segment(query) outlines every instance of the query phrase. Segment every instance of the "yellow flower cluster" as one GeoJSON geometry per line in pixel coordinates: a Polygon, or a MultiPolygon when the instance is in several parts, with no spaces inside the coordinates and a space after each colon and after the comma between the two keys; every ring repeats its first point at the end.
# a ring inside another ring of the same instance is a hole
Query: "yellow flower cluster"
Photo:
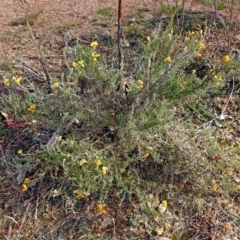
{"type": "Polygon", "coordinates": [[[90,43],[90,46],[95,49],[98,45],[98,42],[96,41],[94,41],[90,43]]]}
{"type": "MultiPolygon", "coordinates": [[[[21,82],[22,81],[22,77],[20,76],[13,76],[12,79],[13,82],[15,82],[15,84],[19,85],[21,82]]],[[[3,83],[5,86],[9,86],[10,85],[10,81],[9,78],[5,78],[1,81],[3,81],[3,83]]]]}
{"type": "Polygon", "coordinates": [[[75,68],[81,67],[84,68],[85,67],[84,62],[83,60],[76,62],[72,62],[72,67],[75,68]]]}
{"type": "Polygon", "coordinates": [[[198,50],[201,50],[205,48],[205,44],[201,42],[198,44],[198,50]]]}
{"type": "Polygon", "coordinates": [[[55,139],[56,141],[60,142],[62,140],[62,136],[56,136],[55,139]]]}
{"type": "Polygon", "coordinates": [[[22,189],[21,187],[22,192],[27,192],[29,183],[30,183],[30,179],[29,178],[25,178],[22,184],[22,189]]]}
{"type": "Polygon", "coordinates": [[[74,195],[75,193],[76,198],[84,198],[85,196],[84,192],[82,190],[78,189],[76,190],[74,190],[74,195]]]}
{"type": "Polygon", "coordinates": [[[183,88],[187,85],[187,81],[184,81],[180,83],[180,87],[183,88]]]}
{"type": "Polygon", "coordinates": [[[162,213],[166,212],[168,205],[167,200],[163,200],[162,202],[158,207],[158,212],[162,213]]]}
{"type": "Polygon", "coordinates": [[[106,175],[108,168],[105,166],[103,166],[102,169],[102,174],[105,175],[106,175]]]}
{"type": "Polygon", "coordinates": [[[17,153],[20,155],[22,155],[23,151],[22,149],[19,149],[17,153]]]}
{"type": "Polygon", "coordinates": [[[151,42],[150,36],[147,36],[146,38],[149,43],[151,42]]]}
{"type": "MultiPolygon", "coordinates": [[[[101,166],[102,164],[102,162],[97,155],[95,158],[95,161],[94,162],[97,167],[101,166]]],[[[103,173],[101,174],[106,175],[108,168],[109,167],[103,166],[102,165],[102,170],[101,168],[102,172],[103,173]]]]}
{"type": "Polygon", "coordinates": [[[216,85],[220,85],[221,84],[223,80],[221,76],[215,75],[214,74],[213,79],[216,84],[216,85]]]}
{"type": "Polygon", "coordinates": [[[168,63],[172,61],[171,57],[169,56],[165,58],[164,61],[166,63],[168,63]]]}
{"type": "Polygon", "coordinates": [[[225,62],[229,62],[230,61],[230,57],[227,55],[226,55],[222,57],[222,60],[225,62]]]}
{"type": "Polygon", "coordinates": [[[20,76],[13,76],[12,79],[17,85],[19,85],[22,79],[22,77],[20,76]]]}
{"type": "Polygon", "coordinates": [[[187,34],[187,35],[184,40],[186,42],[190,40],[192,38],[190,37],[196,36],[200,36],[198,35],[202,36],[203,34],[203,30],[198,30],[200,31],[189,31],[187,34]]]}
{"type": "MultiPolygon", "coordinates": [[[[191,38],[193,39],[195,43],[198,43],[197,48],[197,49],[194,54],[196,58],[197,57],[201,57],[202,56],[201,51],[206,48],[204,43],[202,41],[203,30],[198,30],[200,31],[190,31],[188,32],[186,37],[185,37],[184,41],[187,42],[191,40],[191,38]],[[199,39],[196,39],[197,38],[199,39]]],[[[188,50],[188,48],[186,45],[183,50],[186,51],[188,50]]]]}
{"type": "Polygon", "coordinates": [[[216,191],[218,188],[219,187],[217,183],[215,182],[214,181],[212,188],[213,186],[213,190],[216,191]]]}
{"type": "Polygon", "coordinates": [[[3,84],[6,86],[9,86],[10,82],[9,84],[9,79],[8,78],[4,78],[3,80],[3,84]]]}
{"type": "Polygon", "coordinates": [[[102,203],[104,204],[98,204],[96,210],[98,214],[106,214],[106,210],[105,207],[106,209],[106,204],[102,203]]]}
{"type": "Polygon", "coordinates": [[[58,83],[60,82],[54,82],[52,85],[53,90],[54,89],[58,88],[60,84],[58,83]]]}
{"type": "Polygon", "coordinates": [[[102,163],[98,156],[97,155],[94,162],[97,167],[100,167],[98,166],[102,165],[102,163]]]}
{"type": "Polygon", "coordinates": [[[166,200],[163,200],[162,202],[162,206],[166,208],[167,208],[168,205],[166,200]]]}
{"type": "Polygon", "coordinates": [[[82,166],[88,161],[86,159],[82,159],[80,160],[79,161],[79,165],[82,166]]]}
{"type": "Polygon", "coordinates": [[[201,57],[202,55],[199,51],[195,51],[195,57],[201,57]]]}
{"type": "Polygon", "coordinates": [[[97,61],[98,59],[101,55],[100,54],[92,53],[91,56],[93,60],[93,61],[97,61]]]}
{"type": "Polygon", "coordinates": [[[149,155],[148,149],[147,151],[146,149],[143,153],[142,157],[145,158],[147,158],[149,155]]]}
{"type": "Polygon", "coordinates": [[[137,82],[138,82],[137,88],[138,90],[142,90],[144,87],[144,82],[143,81],[139,79],[137,82]]]}
{"type": "Polygon", "coordinates": [[[30,105],[28,108],[28,112],[33,113],[34,113],[36,109],[36,105],[34,104],[30,105]]]}
{"type": "Polygon", "coordinates": [[[196,34],[196,32],[194,31],[189,31],[188,34],[190,36],[192,36],[196,34]]]}

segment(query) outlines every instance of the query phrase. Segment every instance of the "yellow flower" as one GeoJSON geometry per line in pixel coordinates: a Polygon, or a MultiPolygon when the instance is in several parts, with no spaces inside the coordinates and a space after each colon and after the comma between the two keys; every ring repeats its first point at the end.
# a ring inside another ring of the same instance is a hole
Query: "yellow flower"
{"type": "Polygon", "coordinates": [[[102,174],[105,175],[106,175],[108,168],[109,167],[103,166],[102,169],[102,174]]]}
{"type": "Polygon", "coordinates": [[[229,62],[230,61],[230,57],[227,55],[226,55],[222,57],[222,60],[225,62],[229,62]]]}
{"type": "Polygon", "coordinates": [[[28,107],[28,110],[30,113],[34,113],[35,109],[36,111],[36,106],[37,105],[33,104],[28,107]]]}
{"type": "Polygon", "coordinates": [[[62,140],[62,136],[56,136],[55,139],[57,141],[61,141],[62,140]]]}
{"type": "Polygon", "coordinates": [[[150,36],[147,36],[146,38],[149,43],[151,42],[150,36]]]}
{"type": "Polygon", "coordinates": [[[54,82],[52,86],[53,90],[54,89],[58,88],[60,84],[58,83],[60,82],[54,82]]]}
{"type": "Polygon", "coordinates": [[[23,191],[21,192],[27,192],[28,188],[26,184],[23,183],[22,186],[21,190],[23,191]]]}
{"type": "Polygon", "coordinates": [[[201,57],[202,56],[201,53],[200,54],[197,50],[195,53],[195,57],[201,57]]]}
{"type": "Polygon", "coordinates": [[[19,85],[22,79],[21,75],[20,77],[17,77],[13,76],[12,79],[15,83],[19,85]]]}
{"type": "Polygon", "coordinates": [[[101,55],[100,54],[92,53],[91,55],[93,59],[93,61],[97,61],[97,60],[101,55]]]}
{"type": "Polygon", "coordinates": [[[77,62],[78,66],[82,67],[83,69],[85,66],[83,60],[77,62]]]}
{"type": "Polygon", "coordinates": [[[188,49],[188,47],[186,46],[182,49],[185,51],[189,50],[188,49]]]}
{"type": "Polygon", "coordinates": [[[144,82],[141,80],[136,81],[138,82],[138,87],[137,85],[138,90],[142,90],[144,87],[144,82]]]}
{"type": "Polygon", "coordinates": [[[146,149],[143,153],[142,157],[145,158],[147,158],[149,155],[149,153],[146,149]]]}
{"type": "Polygon", "coordinates": [[[181,88],[184,88],[186,86],[187,82],[188,81],[183,81],[180,85],[181,88]]]}
{"type": "Polygon", "coordinates": [[[170,55],[168,58],[167,56],[164,60],[165,63],[171,62],[172,61],[170,55]]]}
{"type": "Polygon", "coordinates": [[[198,45],[198,49],[201,50],[205,48],[205,47],[204,43],[199,43],[198,45]]]}
{"type": "Polygon", "coordinates": [[[8,78],[4,78],[3,81],[3,82],[5,86],[9,86],[10,82],[9,84],[9,79],[8,78]]]}
{"type": "Polygon", "coordinates": [[[223,80],[221,76],[215,75],[214,74],[213,79],[216,84],[216,85],[220,85],[221,84],[223,80]]]}
{"type": "Polygon", "coordinates": [[[94,162],[97,167],[100,167],[98,166],[102,165],[102,163],[98,156],[97,155],[94,162]]]}
{"type": "Polygon", "coordinates": [[[190,40],[190,38],[189,37],[185,37],[184,41],[186,42],[190,40]]]}
{"type": "Polygon", "coordinates": [[[96,48],[98,46],[98,42],[96,41],[94,41],[90,43],[90,46],[94,48],[96,48]]]}
{"type": "Polygon", "coordinates": [[[161,201],[163,202],[158,206],[158,212],[163,213],[167,210],[167,205],[168,205],[166,200],[161,201]]]}
{"type": "Polygon", "coordinates": [[[167,208],[168,205],[166,200],[163,200],[162,202],[162,206],[166,208],[167,208]]]}
{"type": "Polygon", "coordinates": [[[78,62],[72,62],[72,67],[75,68],[81,67],[84,68],[85,67],[84,62],[83,60],[79,60],[78,62]]]}
{"type": "Polygon", "coordinates": [[[55,188],[53,191],[53,194],[57,194],[58,192],[57,188],[56,190],[55,188]]]}
{"type": "Polygon", "coordinates": [[[106,205],[104,204],[98,204],[96,209],[97,213],[102,214],[106,214],[106,210],[105,209],[106,205]]]}
{"type": "Polygon", "coordinates": [[[86,159],[82,159],[80,160],[79,161],[79,165],[82,166],[83,165],[87,162],[86,159]]]}
{"type": "Polygon", "coordinates": [[[20,155],[22,155],[23,151],[22,149],[19,149],[17,153],[20,155]]]}
{"type": "Polygon", "coordinates": [[[29,178],[25,178],[23,182],[23,184],[29,185],[28,184],[30,183],[30,179],[29,178]]]}
{"type": "Polygon", "coordinates": [[[172,28],[169,34],[168,32],[168,36],[170,40],[171,39],[173,34],[173,30],[172,28]]]}
{"type": "Polygon", "coordinates": [[[76,62],[72,62],[72,67],[77,68],[78,66],[78,65],[76,62]]]}
{"type": "Polygon", "coordinates": [[[213,190],[216,191],[218,189],[218,185],[215,181],[215,183],[213,183],[213,190]]]}
{"type": "Polygon", "coordinates": [[[74,193],[77,198],[84,198],[85,196],[84,192],[79,189],[78,189],[74,191],[74,193]]]}

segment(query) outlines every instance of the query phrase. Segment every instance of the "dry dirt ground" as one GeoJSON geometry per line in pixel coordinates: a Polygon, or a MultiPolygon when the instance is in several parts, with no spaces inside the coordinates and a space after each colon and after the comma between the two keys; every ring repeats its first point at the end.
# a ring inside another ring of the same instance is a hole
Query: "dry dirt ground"
{"type": "MultiPolygon", "coordinates": [[[[57,45],[61,40],[57,36],[57,31],[65,27],[71,34],[76,35],[83,33],[92,33],[100,28],[103,31],[109,31],[114,34],[116,33],[116,28],[114,29],[107,27],[103,29],[101,25],[96,19],[97,18],[96,11],[101,8],[110,7],[115,10],[115,15],[111,20],[112,22],[117,21],[117,1],[99,0],[58,0],[54,1],[44,0],[2,0],[0,7],[0,54],[1,56],[0,63],[14,61],[18,57],[31,59],[36,57],[36,47],[33,40],[29,36],[29,30],[26,24],[21,24],[21,21],[27,16],[32,15],[37,16],[34,23],[31,27],[36,37],[39,37],[39,43],[43,45],[47,44],[52,46],[48,48],[49,52],[47,53],[53,58],[61,53],[54,51],[57,46],[53,46],[55,38],[57,45]]],[[[176,4],[181,5],[181,0],[123,0],[123,11],[124,15],[135,10],[143,8],[149,9],[152,13],[164,5],[167,6],[172,6],[176,4]]],[[[198,11],[209,12],[213,11],[212,7],[198,4],[192,0],[185,1],[184,7],[198,11]]],[[[239,16],[233,9],[229,8],[227,10],[218,12],[224,17],[236,21],[239,16]]],[[[234,8],[236,7],[236,3],[234,3],[234,8]]]]}

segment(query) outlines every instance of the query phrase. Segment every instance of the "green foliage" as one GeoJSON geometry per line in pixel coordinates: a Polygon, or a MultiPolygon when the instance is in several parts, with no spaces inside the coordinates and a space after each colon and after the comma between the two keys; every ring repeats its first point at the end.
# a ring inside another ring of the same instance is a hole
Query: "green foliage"
{"type": "Polygon", "coordinates": [[[17,26],[21,25],[26,26],[28,22],[31,25],[33,25],[35,21],[39,18],[40,14],[39,12],[37,13],[35,13],[29,14],[21,18],[17,19],[13,21],[12,21],[11,25],[13,26],[17,26]]]}
{"type": "Polygon", "coordinates": [[[112,17],[113,13],[113,9],[110,7],[103,7],[105,8],[101,8],[97,10],[97,14],[105,17],[112,17]]]}
{"type": "Polygon", "coordinates": [[[210,3],[209,2],[208,0],[196,0],[196,2],[202,4],[206,5],[210,3]]]}
{"type": "Polygon", "coordinates": [[[227,8],[227,5],[223,3],[218,3],[217,6],[218,11],[219,10],[223,10],[227,8]]]}
{"type": "Polygon", "coordinates": [[[160,14],[161,13],[169,14],[170,15],[175,13],[176,9],[176,7],[172,7],[167,5],[162,5],[160,9],[159,10],[160,14]]]}
{"type": "Polygon", "coordinates": [[[132,23],[132,24],[129,25],[124,28],[124,30],[127,36],[132,38],[135,39],[139,38],[143,38],[144,34],[143,36],[143,33],[139,27],[139,26],[132,23]]]}

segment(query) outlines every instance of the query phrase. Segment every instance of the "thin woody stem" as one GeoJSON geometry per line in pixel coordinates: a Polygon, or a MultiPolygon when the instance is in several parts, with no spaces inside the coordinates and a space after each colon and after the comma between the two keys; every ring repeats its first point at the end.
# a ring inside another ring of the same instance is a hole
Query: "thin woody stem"
{"type": "Polygon", "coordinates": [[[118,3],[118,64],[119,70],[123,71],[122,70],[123,66],[123,61],[122,44],[122,0],[119,0],[118,3]]]}
{"type": "Polygon", "coordinates": [[[120,91],[125,97],[124,93],[125,91],[124,87],[123,70],[123,54],[122,41],[123,37],[122,26],[122,0],[119,0],[118,3],[118,67],[120,74],[120,78],[119,83],[120,87],[120,91]]]}

